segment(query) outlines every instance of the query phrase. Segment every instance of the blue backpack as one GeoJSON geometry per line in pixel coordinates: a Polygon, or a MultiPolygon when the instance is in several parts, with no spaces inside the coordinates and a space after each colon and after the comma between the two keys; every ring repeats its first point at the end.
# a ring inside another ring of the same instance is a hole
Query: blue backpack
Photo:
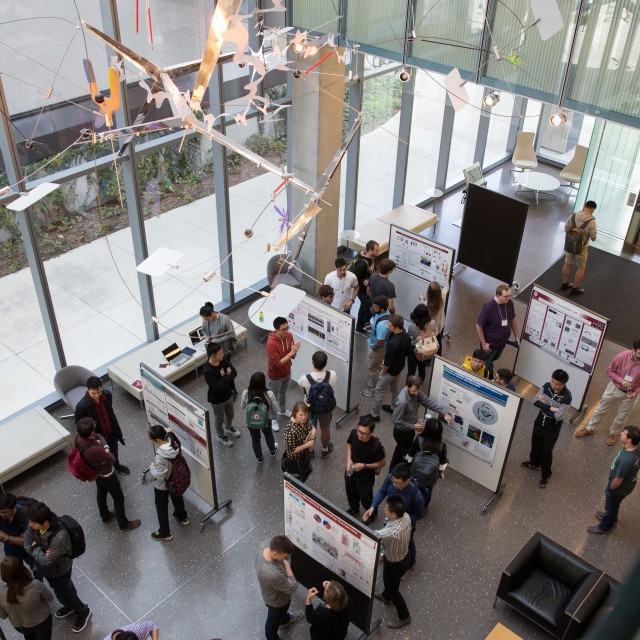
{"type": "Polygon", "coordinates": [[[333,389],[329,383],[330,376],[330,372],[326,372],[323,380],[317,381],[309,374],[305,375],[310,385],[309,391],[306,396],[306,402],[309,407],[311,415],[316,416],[324,415],[332,412],[336,405],[335,395],[333,389]]]}

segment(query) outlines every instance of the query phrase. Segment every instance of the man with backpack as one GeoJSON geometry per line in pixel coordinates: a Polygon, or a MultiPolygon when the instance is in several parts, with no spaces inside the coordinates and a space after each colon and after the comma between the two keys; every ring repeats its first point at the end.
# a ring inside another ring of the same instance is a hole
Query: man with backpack
{"type": "Polygon", "coordinates": [[[103,437],[95,433],[95,423],[92,418],[86,417],[79,420],[76,425],[77,433],[74,445],[85,464],[96,473],[95,480],[97,492],[97,501],[100,515],[104,524],[108,523],[115,517],[121,532],[129,532],[139,527],[141,523],[140,519],[128,520],[125,511],[125,498],[118,477],[115,472],[114,465],[115,459],[103,437]],[[109,511],[107,503],[107,494],[111,494],[114,505],[114,512],[109,511]]]}
{"type": "Polygon", "coordinates": [[[309,407],[311,422],[315,425],[320,427],[322,451],[321,459],[328,457],[334,449],[333,443],[331,442],[330,425],[333,410],[336,405],[334,390],[337,382],[336,372],[332,370],[325,371],[328,359],[327,354],[323,351],[317,351],[312,356],[313,371],[299,378],[298,383],[305,393],[305,401],[309,407]]]}
{"type": "Polygon", "coordinates": [[[372,315],[371,310],[372,300],[368,293],[369,279],[374,271],[374,262],[379,252],[379,244],[374,240],[369,240],[365,246],[365,250],[359,253],[357,257],[349,263],[348,270],[357,276],[358,283],[358,297],[360,301],[360,305],[357,317],[355,331],[366,336],[366,330],[372,315]]]}
{"type": "Polygon", "coordinates": [[[581,295],[585,289],[579,288],[585,273],[588,251],[589,240],[595,241],[597,232],[596,221],[594,215],[597,205],[594,201],[587,201],[582,211],[572,214],[566,222],[564,227],[565,235],[565,260],[562,270],[562,281],[561,290],[570,290],[568,295],[581,295]],[[571,268],[575,261],[577,268],[574,283],[568,282],[571,268]]]}
{"type": "Polygon", "coordinates": [[[71,578],[74,558],[84,553],[84,538],[80,525],[68,516],[59,517],[51,511],[47,505],[41,502],[35,502],[27,508],[28,527],[25,533],[24,549],[35,561],[38,571],[46,579],[62,607],[55,612],[55,617],[61,619],[75,613],[76,619],[72,627],[73,633],[79,633],[86,627],[91,615],[91,609],[80,600],[71,578]]]}

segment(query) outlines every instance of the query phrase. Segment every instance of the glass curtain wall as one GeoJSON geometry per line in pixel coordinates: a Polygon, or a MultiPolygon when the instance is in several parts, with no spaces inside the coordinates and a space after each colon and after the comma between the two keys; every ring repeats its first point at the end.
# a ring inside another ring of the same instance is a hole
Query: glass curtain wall
{"type": "Polygon", "coordinates": [[[505,92],[501,92],[499,102],[491,108],[490,112],[486,114],[490,119],[486,145],[482,165],[486,167],[491,165],[504,159],[510,155],[507,146],[509,136],[512,130],[518,128],[521,119],[519,113],[514,113],[514,95],[505,92]]]}

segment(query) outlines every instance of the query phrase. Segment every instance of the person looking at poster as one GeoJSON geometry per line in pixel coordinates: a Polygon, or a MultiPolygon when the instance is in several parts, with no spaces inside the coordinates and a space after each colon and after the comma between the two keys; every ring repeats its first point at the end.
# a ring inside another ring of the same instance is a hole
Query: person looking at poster
{"type": "Polygon", "coordinates": [[[413,538],[413,529],[411,519],[405,508],[405,502],[400,495],[392,495],[387,497],[383,510],[388,523],[381,529],[375,532],[380,536],[384,548],[383,577],[384,591],[375,593],[375,597],[387,605],[391,603],[396,607],[397,617],[394,621],[386,621],[386,626],[390,628],[401,628],[411,623],[411,617],[405,601],[400,592],[400,583],[411,566],[411,554],[409,549],[413,538]]]}
{"type": "Polygon", "coordinates": [[[371,506],[373,498],[373,490],[376,472],[384,467],[386,463],[385,450],[379,439],[373,435],[376,423],[369,415],[359,416],[357,429],[352,430],[347,440],[347,448],[345,474],[345,486],[349,508],[346,512],[354,517],[360,514],[360,503],[366,512],[371,506]]]}
{"type": "Polygon", "coordinates": [[[552,374],[551,381],[545,383],[535,396],[533,405],[538,408],[539,412],[534,423],[531,442],[531,452],[528,460],[524,461],[520,466],[541,471],[540,488],[547,488],[552,471],[552,453],[563,423],[564,416],[572,401],[572,394],[566,386],[569,379],[568,372],[557,368],[552,374]]]}
{"type": "Polygon", "coordinates": [[[262,597],[268,611],[267,619],[265,625],[265,640],[280,640],[278,630],[302,619],[304,615],[303,611],[289,611],[291,596],[296,591],[297,583],[291,568],[290,559],[296,547],[286,535],[276,535],[269,541],[264,541],[256,557],[255,566],[262,597]]]}
{"type": "Polygon", "coordinates": [[[312,602],[313,597],[319,594],[318,588],[312,587],[308,590],[306,598],[306,619],[310,625],[310,640],[343,640],[347,637],[349,622],[349,598],[343,586],[338,581],[323,581],[323,595],[324,603],[314,608],[312,602]]]}
{"type": "Polygon", "coordinates": [[[476,322],[476,330],[480,343],[480,347],[489,354],[484,365],[487,367],[489,380],[493,380],[494,362],[500,358],[512,332],[515,338],[515,346],[518,346],[519,329],[509,285],[503,283],[497,287],[495,296],[484,304],[476,322]]]}

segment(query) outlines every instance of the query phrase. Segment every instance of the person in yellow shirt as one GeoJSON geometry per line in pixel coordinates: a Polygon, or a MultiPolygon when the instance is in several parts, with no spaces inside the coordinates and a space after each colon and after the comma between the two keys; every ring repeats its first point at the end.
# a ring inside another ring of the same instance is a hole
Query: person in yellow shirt
{"type": "Polygon", "coordinates": [[[485,365],[485,363],[488,353],[481,349],[475,349],[472,354],[466,357],[462,365],[464,369],[472,372],[481,377],[487,377],[487,371],[485,365]]]}

